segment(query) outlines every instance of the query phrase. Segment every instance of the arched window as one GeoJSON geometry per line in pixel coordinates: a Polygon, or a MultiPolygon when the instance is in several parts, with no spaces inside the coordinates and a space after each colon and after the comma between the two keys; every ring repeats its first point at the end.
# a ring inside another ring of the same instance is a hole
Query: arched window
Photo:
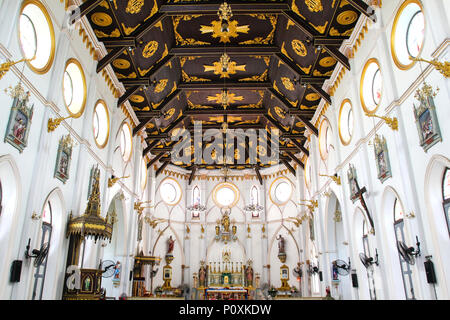
{"type": "MultiPolygon", "coordinates": [[[[406,243],[405,237],[404,220],[404,212],[400,201],[396,198],[394,202],[394,208],[393,212],[394,218],[394,229],[396,240],[395,248],[397,246],[397,242],[402,242],[406,243]]],[[[412,271],[410,265],[403,259],[399,252],[398,257],[399,255],[400,264],[406,299],[415,299],[415,295],[414,290],[412,279],[412,271]]]]}
{"type": "MultiPolygon", "coordinates": [[[[45,204],[42,213],[42,232],[41,241],[39,245],[39,249],[50,244],[51,237],[52,231],[52,203],[48,200],[45,204]]],[[[34,280],[35,279],[34,283],[32,296],[32,300],[42,300],[45,278],[47,266],[48,254],[47,255],[40,265],[35,268],[34,280]]]]}
{"type": "Polygon", "coordinates": [[[200,211],[196,209],[198,209],[201,203],[201,195],[200,190],[198,186],[195,186],[192,192],[192,208],[195,210],[192,210],[192,218],[196,219],[199,218],[200,214],[200,211]]]}
{"type": "Polygon", "coordinates": [[[443,201],[444,211],[446,218],[449,235],[450,235],[450,168],[446,168],[443,178],[442,188],[443,196],[443,201]]]}
{"type": "MultiPolygon", "coordinates": [[[[256,186],[254,186],[251,188],[250,197],[250,203],[256,208],[259,204],[259,195],[258,190],[256,186]]],[[[259,217],[259,212],[258,210],[254,210],[253,212],[252,210],[252,217],[255,218],[259,217]]]]}

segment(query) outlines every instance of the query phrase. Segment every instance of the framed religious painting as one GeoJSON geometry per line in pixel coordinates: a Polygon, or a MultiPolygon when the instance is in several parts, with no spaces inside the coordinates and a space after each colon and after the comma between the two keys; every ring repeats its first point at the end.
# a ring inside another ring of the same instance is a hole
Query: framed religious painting
{"type": "Polygon", "coordinates": [[[393,176],[392,175],[386,140],[384,136],[380,136],[376,134],[374,140],[374,149],[376,164],[377,166],[378,178],[382,183],[389,178],[393,176]]]}
{"type": "Polygon", "coordinates": [[[20,84],[11,90],[11,96],[14,98],[7,127],[4,141],[7,142],[19,150],[20,154],[27,147],[29,131],[30,131],[33,114],[33,106],[29,107],[29,103],[30,93],[24,91],[20,84]]]}
{"type": "Polygon", "coordinates": [[[69,133],[68,135],[64,136],[60,139],[55,168],[54,177],[58,179],[64,183],[69,179],[70,164],[71,160],[73,143],[69,133]]]}
{"type": "Polygon", "coordinates": [[[349,170],[347,171],[347,175],[349,183],[350,191],[350,198],[354,203],[358,198],[358,191],[357,176],[355,167],[351,164],[349,166],[349,170]]]}
{"type": "Polygon", "coordinates": [[[414,114],[419,136],[420,145],[424,150],[426,152],[434,145],[442,140],[442,138],[438,121],[435,109],[435,106],[433,98],[436,94],[431,87],[425,83],[421,89],[417,90],[415,97],[419,102],[419,106],[414,105],[414,114]]]}

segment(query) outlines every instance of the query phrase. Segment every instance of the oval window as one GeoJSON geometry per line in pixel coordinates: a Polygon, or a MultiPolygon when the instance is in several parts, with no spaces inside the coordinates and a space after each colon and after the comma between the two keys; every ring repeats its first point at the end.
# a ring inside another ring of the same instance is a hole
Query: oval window
{"type": "Polygon", "coordinates": [[[340,139],[343,145],[348,145],[352,139],[354,123],[353,111],[351,103],[349,99],[347,99],[342,102],[339,113],[339,133],[340,139]]]}
{"type": "Polygon", "coordinates": [[[320,154],[322,159],[325,160],[327,159],[329,154],[331,142],[331,128],[329,123],[328,120],[324,119],[321,123],[319,133],[319,148],[320,154]]]}
{"type": "Polygon", "coordinates": [[[55,53],[55,40],[54,31],[51,19],[43,4],[39,1],[31,0],[27,0],[23,2],[20,13],[19,24],[19,41],[21,50],[24,58],[33,60],[26,62],[34,72],[41,74],[46,73],[52,65],[55,53]]]}
{"type": "Polygon", "coordinates": [[[401,6],[394,20],[391,36],[391,49],[394,62],[400,69],[405,70],[411,68],[415,63],[409,58],[417,58],[422,51],[425,37],[425,19],[421,3],[417,0],[406,0],[401,6]]]}
{"type": "Polygon", "coordinates": [[[120,133],[120,148],[122,157],[125,162],[128,162],[131,156],[132,146],[132,138],[131,129],[128,123],[124,123],[121,128],[120,133]]]}
{"type": "Polygon", "coordinates": [[[63,92],[64,102],[67,109],[70,115],[74,118],[79,118],[82,114],[84,110],[86,101],[86,81],[85,76],[80,63],[74,59],[70,59],[66,64],[66,66],[63,78],[63,92]]]}
{"type": "Polygon", "coordinates": [[[366,64],[363,70],[361,78],[360,90],[360,94],[363,110],[367,113],[372,114],[376,112],[381,102],[383,86],[382,77],[381,71],[377,59],[370,59],[366,64]]]}
{"type": "Polygon", "coordinates": [[[100,148],[104,148],[108,142],[109,132],[109,115],[108,110],[104,101],[103,100],[99,100],[96,105],[94,109],[93,120],[93,132],[96,144],[100,148]]]}

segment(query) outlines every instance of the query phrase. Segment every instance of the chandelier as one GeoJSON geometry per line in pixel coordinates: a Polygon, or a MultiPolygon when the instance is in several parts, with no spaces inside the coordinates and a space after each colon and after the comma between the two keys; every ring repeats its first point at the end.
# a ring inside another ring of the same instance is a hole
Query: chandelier
{"type": "Polygon", "coordinates": [[[205,205],[199,203],[195,203],[192,205],[187,207],[188,212],[193,216],[191,217],[199,217],[200,213],[204,213],[206,210],[207,209],[205,205]]]}
{"type": "Polygon", "coordinates": [[[259,217],[261,212],[263,211],[264,207],[258,204],[256,204],[252,203],[244,207],[244,211],[250,213],[251,213],[252,217],[259,217]]]}

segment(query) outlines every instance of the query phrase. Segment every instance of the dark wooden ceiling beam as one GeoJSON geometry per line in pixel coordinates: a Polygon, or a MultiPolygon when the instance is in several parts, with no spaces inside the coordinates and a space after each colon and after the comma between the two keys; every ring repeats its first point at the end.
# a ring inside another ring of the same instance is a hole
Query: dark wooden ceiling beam
{"type": "Polygon", "coordinates": [[[313,84],[309,85],[309,87],[316,93],[320,95],[327,103],[332,104],[331,97],[328,93],[325,92],[322,88],[317,85],[313,84]]]}
{"type": "MultiPolygon", "coordinates": [[[[316,127],[304,116],[300,114],[293,115],[300,120],[314,135],[318,136],[318,131],[316,127]]],[[[278,92],[272,88],[268,90],[270,91],[269,92],[277,98],[284,106],[290,110],[291,108],[291,104],[278,92]]]]}
{"type": "Polygon", "coordinates": [[[370,18],[373,22],[377,22],[377,18],[375,14],[375,10],[370,6],[363,1],[361,0],[347,0],[350,5],[351,5],[361,13],[365,15],[370,18]]]}
{"type": "Polygon", "coordinates": [[[324,46],[324,48],[328,53],[328,54],[334,58],[344,66],[347,70],[351,70],[351,65],[350,67],[349,59],[343,54],[339,51],[337,47],[329,46],[324,46]]]}
{"type": "MultiPolygon", "coordinates": [[[[350,65],[347,57],[340,53],[337,47],[338,45],[338,41],[334,41],[329,44],[324,43],[324,37],[320,35],[317,31],[310,27],[305,21],[292,11],[285,12],[285,14],[290,20],[308,36],[310,41],[316,46],[322,47],[333,57],[338,61],[342,63],[349,71],[350,69],[350,65]],[[322,44],[318,43],[322,42],[322,44]]],[[[342,44],[343,38],[341,42],[342,44]]],[[[336,38],[333,39],[336,40],[336,38]]]]}
{"type": "MultiPolygon", "coordinates": [[[[244,130],[251,129],[265,129],[265,126],[262,124],[245,124],[237,125],[229,124],[227,129],[240,129],[244,130]]],[[[213,129],[221,130],[222,128],[222,124],[209,124],[207,125],[202,125],[202,131],[213,129]]],[[[194,131],[194,127],[195,126],[191,125],[187,128],[191,133],[191,135],[194,131]]]]}
{"type": "Polygon", "coordinates": [[[255,171],[258,179],[261,185],[263,185],[263,180],[262,176],[260,172],[259,166],[257,165],[255,165],[255,171]]]}
{"type": "Polygon", "coordinates": [[[288,151],[284,152],[287,154],[289,158],[290,158],[295,162],[301,167],[302,167],[303,170],[305,167],[302,161],[300,160],[294,155],[290,152],[288,151]]]}
{"type": "Polygon", "coordinates": [[[228,89],[238,89],[253,90],[264,89],[272,87],[272,84],[269,82],[225,82],[227,83],[221,82],[203,82],[199,83],[179,83],[178,88],[188,91],[197,90],[195,91],[204,90],[211,90],[218,89],[220,90],[225,88],[228,89]]]}
{"type": "Polygon", "coordinates": [[[264,113],[264,109],[246,109],[242,108],[244,109],[199,109],[189,110],[185,111],[185,114],[189,116],[202,115],[232,115],[253,116],[260,116],[263,111],[264,113]]]}
{"type": "Polygon", "coordinates": [[[225,52],[229,55],[233,56],[238,55],[272,55],[281,52],[279,46],[265,45],[261,45],[259,46],[228,46],[224,48],[223,46],[200,46],[178,47],[174,47],[170,49],[169,53],[178,56],[221,56],[225,52]]]}
{"type": "MultiPolygon", "coordinates": [[[[254,2],[248,3],[244,3],[241,1],[227,1],[231,8],[234,15],[240,14],[259,13],[282,13],[286,10],[290,10],[289,4],[285,3],[254,2]]],[[[193,14],[216,15],[222,2],[218,2],[216,3],[202,3],[201,5],[197,4],[165,4],[160,7],[159,11],[168,15],[193,14]]]]}
{"type": "MultiPolygon", "coordinates": [[[[126,46],[116,47],[104,57],[100,60],[97,66],[97,73],[101,72],[104,68],[117,58],[123,51],[129,48],[133,49],[139,45],[143,45],[141,38],[159,22],[167,15],[163,13],[158,12],[132,33],[128,38],[131,39],[131,38],[135,39],[134,46],[126,46]]],[[[109,41],[112,39],[104,39],[109,41]]]]}
{"type": "Polygon", "coordinates": [[[189,179],[189,185],[191,185],[193,180],[195,176],[195,174],[197,170],[197,166],[194,165],[191,172],[189,179]]]}
{"type": "Polygon", "coordinates": [[[283,159],[281,159],[282,162],[293,175],[296,176],[296,171],[290,164],[287,160],[283,159]]]}
{"type": "Polygon", "coordinates": [[[343,41],[348,39],[350,37],[346,36],[337,36],[335,37],[318,37],[314,38],[314,46],[334,46],[339,47],[342,45],[343,41]]]}
{"type": "MultiPolygon", "coordinates": [[[[125,102],[135,93],[144,86],[146,85],[144,84],[139,84],[139,82],[134,82],[136,85],[126,91],[125,94],[120,97],[118,101],[118,107],[119,107],[125,102]]],[[[169,62],[173,59],[174,56],[172,56],[168,55],[155,66],[153,72],[146,78],[143,80],[148,81],[153,77],[169,62]]]]}
{"type": "Polygon", "coordinates": [[[150,161],[147,165],[147,169],[150,169],[150,167],[162,158],[165,154],[166,153],[161,153],[157,155],[152,159],[150,161]]]}
{"type": "Polygon", "coordinates": [[[103,0],[86,0],[85,2],[81,4],[78,8],[78,10],[72,10],[70,19],[71,24],[73,24],[87,14],[97,7],[103,0]]]}
{"type": "Polygon", "coordinates": [[[135,47],[137,46],[136,42],[136,38],[121,38],[117,39],[111,38],[110,39],[102,40],[103,43],[107,49],[109,49],[119,47],[125,48],[130,47],[135,47]]]}

